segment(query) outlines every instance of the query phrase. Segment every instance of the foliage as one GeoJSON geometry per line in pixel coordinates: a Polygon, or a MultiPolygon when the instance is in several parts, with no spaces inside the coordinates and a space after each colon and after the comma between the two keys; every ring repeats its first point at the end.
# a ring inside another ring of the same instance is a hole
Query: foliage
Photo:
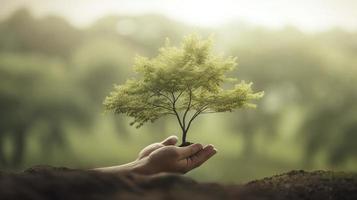
{"type": "Polygon", "coordinates": [[[221,56],[214,55],[211,51],[211,40],[204,40],[195,35],[190,35],[185,38],[180,48],[174,47],[167,41],[166,45],[159,50],[159,55],[153,59],[149,59],[145,57],[138,57],[134,65],[136,72],[140,75],[140,79],[133,79],[129,80],[123,85],[116,86],[115,90],[106,98],[104,103],[106,110],[112,111],[117,114],[122,113],[134,118],[134,122],[130,123],[138,128],[148,121],[153,122],[159,118],[168,115],[172,115],[176,117],[182,130],[183,136],[182,142],[186,143],[186,135],[194,119],[201,114],[224,112],[231,112],[235,109],[243,107],[254,107],[251,101],[263,97],[263,92],[254,93],[251,87],[252,83],[247,84],[243,81],[235,84],[232,89],[224,89],[222,86],[225,81],[232,81],[232,79],[227,77],[226,73],[232,71],[236,65],[235,57],[225,58],[221,56]]]}

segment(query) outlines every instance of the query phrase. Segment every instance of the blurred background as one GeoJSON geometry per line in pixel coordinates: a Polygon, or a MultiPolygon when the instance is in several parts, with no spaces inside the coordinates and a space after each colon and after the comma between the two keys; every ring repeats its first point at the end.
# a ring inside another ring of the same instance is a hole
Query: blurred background
{"type": "Polygon", "coordinates": [[[147,124],[139,130],[129,126],[128,117],[104,114],[102,102],[112,89],[114,84],[120,84],[133,75],[131,66],[135,55],[155,56],[168,36],[177,46],[184,35],[195,32],[205,36],[214,35],[216,52],[238,57],[239,67],[231,76],[254,82],[254,87],[257,91],[264,90],[266,95],[259,103],[256,110],[240,110],[236,112],[203,116],[196,121],[188,136],[189,142],[214,143],[219,153],[203,166],[187,175],[202,181],[217,181],[229,183],[238,183],[295,169],[313,169],[357,171],[357,11],[357,2],[353,0],[247,1],[237,0],[153,0],[149,1],[139,0],[0,0],[0,169],[5,170],[19,171],[38,164],[46,164],[79,168],[88,168],[122,164],[133,160],[142,147],[173,134],[181,135],[174,118],[161,119],[154,124],[147,124]]]}

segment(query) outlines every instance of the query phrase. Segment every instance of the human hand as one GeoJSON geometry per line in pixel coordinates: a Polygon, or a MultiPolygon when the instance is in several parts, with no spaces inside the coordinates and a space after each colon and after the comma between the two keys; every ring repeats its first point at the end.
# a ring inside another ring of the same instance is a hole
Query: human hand
{"type": "Polygon", "coordinates": [[[212,145],[208,145],[204,147],[200,144],[193,144],[184,147],[180,147],[174,146],[178,140],[176,136],[171,136],[161,142],[152,144],[146,147],[140,152],[136,162],[138,162],[138,167],[136,171],[140,173],[149,174],[153,174],[162,172],[185,173],[201,165],[215,154],[217,151],[212,145]]]}
{"type": "Polygon", "coordinates": [[[134,172],[140,174],[152,175],[163,172],[180,173],[186,173],[191,170],[201,165],[215,154],[217,151],[212,145],[208,145],[204,147],[200,144],[192,144],[188,146],[182,147],[173,146],[178,142],[177,136],[171,136],[163,141],[158,143],[154,143],[146,147],[140,151],[138,158],[134,161],[123,165],[100,168],[97,168],[93,170],[108,173],[113,173],[134,172]]]}

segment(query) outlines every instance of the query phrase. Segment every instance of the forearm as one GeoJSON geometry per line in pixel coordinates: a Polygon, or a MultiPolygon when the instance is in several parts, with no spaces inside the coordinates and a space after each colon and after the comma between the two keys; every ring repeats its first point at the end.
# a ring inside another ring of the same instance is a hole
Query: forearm
{"type": "Polygon", "coordinates": [[[146,174],[150,174],[149,171],[142,160],[136,160],[134,161],[126,164],[115,166],[106,167],[91,169],[93,170],[106,173],[129,173],[146,174]]]}

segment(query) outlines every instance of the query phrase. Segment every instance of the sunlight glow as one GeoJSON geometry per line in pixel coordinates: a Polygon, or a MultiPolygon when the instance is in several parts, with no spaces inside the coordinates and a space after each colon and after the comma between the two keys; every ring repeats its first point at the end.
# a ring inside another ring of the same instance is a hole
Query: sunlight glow
{"type": "Polygon", "coordinates": [[[56,0],[1,0],[0,13],[4,14],[18,7],[26,6],[31,8],[37,15],[58,14],[70,19],[72,23],[81,26],[86,25],[101,17],[109,14],[128,15],[136,14],[157,13],[192,25],[212,27],[230,23],[233,21],[240,21],[274,28],[278,28],[287,25],[294,25],[305,31],[317,31],[335,27],[339,27],[349,30],[357,30],[357,1],[353,0],[254,0],[247,1],[245,0],[74,0],[70,1],[56,0]]]}

